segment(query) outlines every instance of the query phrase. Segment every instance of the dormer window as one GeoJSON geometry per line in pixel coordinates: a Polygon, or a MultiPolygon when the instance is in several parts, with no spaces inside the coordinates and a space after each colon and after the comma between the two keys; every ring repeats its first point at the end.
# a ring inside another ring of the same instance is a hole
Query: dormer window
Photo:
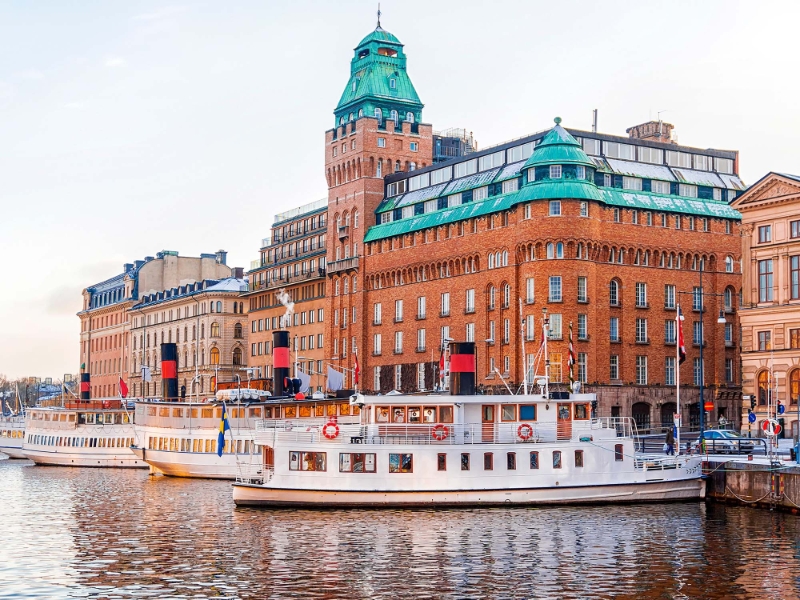
{"type": "Polygon", "coordinates": [[[345,119],[343,115],[341,118],[340,116],[340,125],[344,125],[345,121],[345,119]]]}
{"type": "Polygon", "coordinates": [[[394,121],[396,125],[398,122],[398,113],[396,110],[392,110],[390,113],[390,119],[394,121]]]}
{"type": "Polygon", "coordinates": [[[406,115],[406,121],[410,123],[414,123],[414,114],[411,112],[407,112],[406,115]]]}
{"type": "Polygon", "coordinates": [[[349,120],[351,123],[354,119],[354,115],[355,114],[351,113],[349,115],[349,120]]]}
{"type": "Polygon", "coordinates": [[[382,110],[379,108],[375,108],[374,114],[380,124],[382,121],[382,110]]]}
{"type": "Polygon", "coordinates": [[[396,79],[394,78],[390,78],[389,83],[390,89],[396,89],[396,79]]]}
{"type": "Polygon", "coordinates": [[[359,109],[358,114],[358,118],[364,117],[363,116],[363,109],[359,109]]]}
{"type": "Polygon", "coordinates": [[[365,57],[369,55],[370,52],[369,49],[365,49],[361,51],[360,51],[358,55],[359,60],[360,59],[365,57]]]}
{"type": "Polygon", "coordinates": [[[395,49],[383,47],[378,49],[378,54],[384,56],[392,57],[396,57],[397,56],[397,52],[395,49]]]}
{"type": "Polygon", "coordinates": [[[559,165],[551,165],[549,168],[549,177],[552,179],[558,179],[562,177],[562,167],[559,165]]]}

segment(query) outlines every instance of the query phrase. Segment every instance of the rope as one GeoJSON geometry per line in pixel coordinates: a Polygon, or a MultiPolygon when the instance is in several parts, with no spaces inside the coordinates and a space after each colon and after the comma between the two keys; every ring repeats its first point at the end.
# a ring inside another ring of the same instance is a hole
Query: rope
{"type": "Polygon", "coordinates": [[[770,489],[765,495],[758,499],[754,500],[748,500],[738,495],[730,489],[730,487],[726,485],[726,495],[728,492],[738,500],[745,503],[752,504],[760,502],[772,493],[770,489]]]}

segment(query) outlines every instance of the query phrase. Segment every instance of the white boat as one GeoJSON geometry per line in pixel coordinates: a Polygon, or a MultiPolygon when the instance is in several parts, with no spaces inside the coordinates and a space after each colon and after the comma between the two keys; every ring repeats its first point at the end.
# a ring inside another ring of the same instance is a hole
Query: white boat
{"type": "Polygon", "coordinates": [[[17,459],[21,459],[25,458],[22,452],[22,447],[24,439],[25,427],[25,418],[23,414],[18,415],[0,416],[0,453],[4,453],[11,458],[17,459]]]}
{"type": "Polygon", "coordinates": [[[358,416],[348,417],[354,410],[347,400],[315,400],[273,399],[254,395],[250,398],[240,399],[219,391],[217,397],[235,401],[226,405],[230,429],[225,435],[225,443],[222,455],[218,455],[218,438],[223,405],[214,401],[197,403],[142,400],[136,402],[136,430],[141,444],[134,447],[133,452],[150,466],[152,473],[178,477],[224,479],[235,480],[240,473],[240,464],[251,465],[251,454],[261,455],[261,450],[253,441],[256,422],[270,423],[281,422],[284,426],[304,429],[321,426],[332,416],[358,423],[358,416]]]}
{"type": "Polygon", "coordinates": [[[637,434],[634,420],[623,417],[591,418],[591,407],[596,395],[555,393],[556,399],[545,394],[490,396],[354,396],[351,401],[362,407],[360,424],[346,424],[332,420],[322,426],[300,431],[289,423],[257,421],[254,442],[263,448],[259,463],[236,479],[232,497],[238,506],[339,506],[348,507],[570,504],[621,502],[641,502],[700,499],[705,491],[700,457],[640,454],[635,449],[637,434]]]}
{"type": "Polygon", "coordinates": [[[29,458],[39,465],[89,467],[146,468],[147,464],[135,456],[130,448],[135,444],[136,436],[132,415],[119,399],[69,401],[62,407],[30,408],[26,415],[26,428],[22,452],[25,458],[29,458]]]}

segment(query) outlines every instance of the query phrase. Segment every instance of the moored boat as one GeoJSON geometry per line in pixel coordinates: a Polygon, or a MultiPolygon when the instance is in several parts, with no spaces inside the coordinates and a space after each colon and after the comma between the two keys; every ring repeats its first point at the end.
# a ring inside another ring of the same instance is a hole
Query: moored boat
{"type": "Polygon", "coordinates": [[[21,459],[25,458],[22,452],[22,447],[24,439],[25,427],[25,419],[22,413],[17,415],[0,416],[0,452],[14,459],[21,459]]]}

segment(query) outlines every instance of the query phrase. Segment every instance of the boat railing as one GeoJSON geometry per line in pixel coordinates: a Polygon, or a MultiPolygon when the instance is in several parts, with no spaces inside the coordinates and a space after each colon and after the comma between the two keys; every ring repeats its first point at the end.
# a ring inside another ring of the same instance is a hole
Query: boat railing
{"type": "MultiPolygon", "coordinates": [[[[322,426],[331,421],[329,417],[313,417],[309,418],[283,419],[260,419],[255,421],[255,432],[292,431],[304,432],[308,428],[314,428],[314,431],[318,431],[322,426]]],[[[341,416],[337,418],[337,425],[357,425],[360,421],[360,416],[341,416]]]]}
{"type": "Polygon", "coordinates": [[[256,460],[247,461],[243,460],[237,462],[237,474],[236,481],[240,483],[257,484],[261,485],[270,481],[274,473],[274,467],[266,467],[256,460]]]}
{"type": "Polygon", "coordinates": [[[635,468],[648,471],[655,471],[672,470],[684,467],[692,460],[697,464],[697,459],[689,455],[637,455],[634,461],[635,468]]]}

